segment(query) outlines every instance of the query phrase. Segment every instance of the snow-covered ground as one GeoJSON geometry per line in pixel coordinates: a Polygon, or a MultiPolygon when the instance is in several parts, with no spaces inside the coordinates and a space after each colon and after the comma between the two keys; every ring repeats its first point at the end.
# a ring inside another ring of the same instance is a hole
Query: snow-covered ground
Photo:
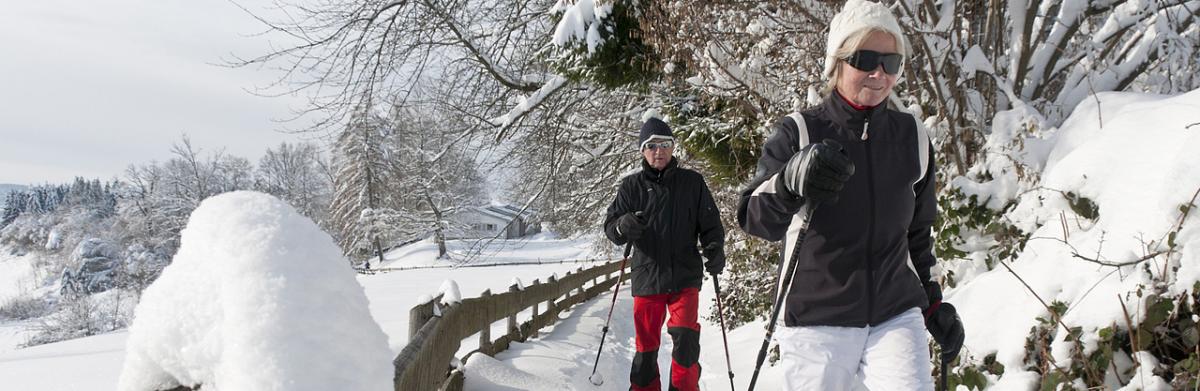
{"type": "MultiPolygon", "coordinates": [[[[1040,136],[1018,140],[1022,150],[993,159],[988,172],[996,179],[964,188],[997,206],[1014,199],[1016,206],[1003,217],[1032,236],[1008,269],[998,265],[988,272],[981,261],[954,265],[962,284],[947,291],[946,300],[957,305],[967,333],[964,354],[977,363],[991,353],[1007,369],[991,388],[1025,390],[1035,387],[1040,376],[1024,369],[1025,339],[1039,317],[1048,317],[1048,312],[1039,300],[1061,302],[1068,307],[1061,321],[1070,327],[1081,327],[1084,353],[1096,350],[1099,330],[1110,326],[1126,329],[1125,311],[1135,324],[1145,317],[1147,296],[1140,293],[1161,283],[1165,295],[1177,295],[1190,290],[1200,278],[1200,218],[1193,210],[1177,235],[1169,233],[1178,227],[1182,209],[1200,189],[1200,120],[1200,90],[1174,96],[1131,93],[1102,93],[1084,101],[1059,129],[1045,129],[1040,136]],[[1077,215],[1068,202],[1068,192],[1089,199],[1099,207],[1095,221],[1077,215]],[[1033,189],[1020,181],[1010,161],[1020,161],[1042,178],[1033,189]],[[1163,254],[1140,262],[1133,262],[1155,252],[1163,254]],[[1098,263],[1127,264],[1119,268],[1098,263]],[[1169,242],[1179,246],[1171,251],[1169,242]]],[[[999,114],[986,148],[1003,142],[1027,125],[1016,110],[999,114]]],[[[1061,365],[1073,359],[1065,331],[1059,330],[1050,352],[1061,365]]],[[[1115,359],[1126,380],[1136,360],[1119,351],[1115,359]]],[[[1146,388],[1153,389],[1161,380],[1145,379],[1146,388]]],[[[1121,384],[1114,381],[1108,385],[1119,389],[1121,384]]]]}
{"type": "MultiPolygon", "coordinates": [[[[580,267],[591,267],[594,263],[559,263],[536,265],[515,265],[483,267],[454,267],[464,263],[460,261],[436,261],[436,245],[428,242],[420,242],[385,254],[389,267],[416,266],[446,266],[442,268],[415,269],[357,276],[368,297],[371,315],[386,333],[393,356],[407,344],[409,310],[421,296],[435,296],[446,280],[453,280],[460,286],[463,297],[473,297],[488,289],[503,291],[517,278],[527,285],[534,279],[544,280],[551,275],[563,275],[580,267]]],[[[102,335],[20,349],[15,348],[26,340],[24,329],[29,323],[0,323],[0,390],[52,390],[115,389],[125,357],[125,346],[129,334],[125,330],[102,335]],[[64,372],[62,368],[74,368],[64,372]]],[[[590,251],[596,238],[589,236],[571,239],[555,239],[543,235],[529,239],[498,240],[491,243],[468,263],[474,266],[532,260],[550,262],[580,260],[597,257],[590,251]]],[[[452,254],[461,254],[476,246],[475,241],[461,240],[448,242],[452,254]]],[[[4,259],[0,266],[15,269],[26,266],[5,265],[13,259],[4,259]]],[[[464,352],[473,346],[474,340],[464,340],[464,352]]],[[[0,273],[6,282],[14,274],[0,273]]]]}
{"type": "MultiPolygon", "coordinates": [[[[576,262],[523,265],[502,265],[509,262],[538,259],[547,262],[592,259],[608,260],[609,255],[597,256],[580,248],[589,248],[594,241],[594,236],[575,239],[531,241],[521,240],[498,240],[492,244],[497,247],[516,248],[532,258],[513,257],[510,253],[498,253],[493,256],[483,256],[471,261],[469,265],[481,267],[452,267],[463,262],[441,261],[450,264],[445,268],[427,268],[386,272],[368,276],[360,276],[359,281],[363,284],[370,302],[371,313],[389,337],[389,345],[396,354],[408,343],[409,308],[421,302],[422,296],[436,296],[445,280],[452,280],[456,282],[463,297],[478,297],[483,291],[504,292],[517,278],[524,284],[529,284],[535,279],[545,280],[552,275],[562,276],[581,267],[587,268],[598,264],[594,262],[576,262]],[[563,258],[556,258],[554,254],[562,254],[563,258]],[[502,264],[495,266],[482,266],[489,264],[502,264]]],[[[412,250],[404,248],[395,250],[384,257],[389,260],[384,267],[427,266],[434,262],[424,257],[436,258],[436,246],[431,243],[414,244],[418,249],[412,250]],[[395,253],[407,253],[414,257],[400,256],[395,253]]],[[[471,241],[452,241],[448,245],[459,248],[472,246],[471,241]]],[[[475,340],[469,338],[464,344],[464,348],[470,347],[475,340]]],[[[501,335],[499,328],[492,335],[501,335]]]]}
{"type": "MultiPolygon", "coordinates": [[[[37,279],[34,268],[32,255],[15,255],[10,253],[7,248],[0,247],[0,304],[18,297],[24,293],[37,289],[37,279]]],[[[32,322],[27,321],[19,322],[6,322],[0,321],[0,354],[14,349],[27,340],[30,334],[29,328],[32,322]]]]}
{"type": "MultiPolygon", "coordinates": [[[[483,355],[472,355],[466,364],[465,389],[470,391],[575,390],[615,391],[629,389],[628,376],[635,349],[632,310],[633,299],[626,283],[619,293],[606,342],[597,369],[604,383],[596,387],[589,380],[612,297],[610,292],[575,307],[564,320],[549,328],[537,339],[514,345],[494,358],[483,355]]],[[[706,279],[700,295],[701,350],[699,360],[702,367],[700,386],[702,390],[728,390],[729,380],[724,349],[719,323],[705,319],[715,304],[715,294],[710,280],[706,279]]],[[[736,389],[746,388],[765,332],[764,322],[755,322],[727,331],[736,389]]],[[[762,390],[778,390],[781,385],[781,371],[765,364],[755,388],[762,390]]],[[[671,340],[664,327],[659,356],[659,366],[664,388],[669,378],[671,340]]]]}
{"type": "Polygon", "coordinates": [[[36,288],[36,277],[34,272],[33,259],[33,255],[13,255],[5,248],[0,248],[0,303],[18,296],[22,293],[36,288]]]}

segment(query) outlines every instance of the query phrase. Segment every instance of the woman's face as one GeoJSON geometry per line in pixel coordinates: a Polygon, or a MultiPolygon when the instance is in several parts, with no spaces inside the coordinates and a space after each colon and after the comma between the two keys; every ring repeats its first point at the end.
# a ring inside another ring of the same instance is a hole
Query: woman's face
{"type": "MultiPolygon", "coordinates": [[[[845,98],[856,104],[863,106],[877,106],[885,100],[896,83],[898,75],[890,75],[884,72],[882,65],[869,72],[860,70],[850,65],[843,60],[839,60],[840,74],[836,87],[839,93],[845,98]]],[[[882,53],[897,53],[897,43],[892,35],[884,32],[875,31],[869,34],[859,50],[871,50],[882,53]]]]}

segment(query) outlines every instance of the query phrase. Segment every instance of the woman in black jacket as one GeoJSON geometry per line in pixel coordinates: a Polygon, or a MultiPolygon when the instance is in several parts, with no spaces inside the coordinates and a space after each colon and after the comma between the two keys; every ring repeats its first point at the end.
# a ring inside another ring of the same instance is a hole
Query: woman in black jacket
{"type": "Polygon", "coordinates": [[[755,178],[743,192],[738,214],[739,223],[746,232],[773,241],[785,239],[783,259],[789,259],[804,216],[812,209],[807,235],[799,250],[797,267],[785,300],[784,327],[775,333],[780,348],[785,390],[844,390],[864,385],[870,389],[931,390],[933,385],[926,327],[948,357],[956,356],[963,339],[962,327],[952,305],[941,303],[941,289],[929,274],[933,263],[931,229],[936,213],[934,161],[928,136],[910,115],[886,108],[886,100],[897,80],[905,53],[905,42],[898,24],[886,6],[861,0],[850,0],[831,23],[826,60],[827,97],[822,104],[779,120],[763,148],[755,178]]]}

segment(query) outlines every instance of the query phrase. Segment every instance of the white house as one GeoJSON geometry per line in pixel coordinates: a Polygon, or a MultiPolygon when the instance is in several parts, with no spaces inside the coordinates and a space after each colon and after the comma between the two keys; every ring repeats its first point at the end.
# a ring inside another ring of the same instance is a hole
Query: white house
{"type": "Polygon", "coordinates": [[[465,230],[448,235],[457,238],[491,238],[512,239],[540,232],[540,223],[535,220],[535,213],[531,210],[522,211],[519,207],[506,204],[465,208],[453,217],[465,230]]]}

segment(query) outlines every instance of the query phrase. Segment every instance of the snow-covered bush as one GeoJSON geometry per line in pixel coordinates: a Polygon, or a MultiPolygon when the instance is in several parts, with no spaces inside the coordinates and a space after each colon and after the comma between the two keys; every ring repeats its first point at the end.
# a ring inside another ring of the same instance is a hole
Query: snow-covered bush
{"type": "Polygon", "coordinates": [[[232,192],[206,199],[193,213],[182,233],[180,249],[162,275],[144,292],[131,327],[119,387],[120,391],[169,389],[179,386],[241,390],[389,390],[393,376],[387,338],[368,312],[366,295],[335,242],[314,223],[277,198],[257,192],[232,192]]]}
{"type": "Polygon", "coordinates": [[[23,346],[31,346],[56,342],[100,334],[126,327],[132,307],[131,295],[127,293],[123,295],[117,290],[111,290],[98,295],[78,295],[64,296],[57,304],[53,313],[38,319],[31,328],[33,333],[23,346]]]}
{"type": "Polygon", "coordinates": [[[63,295],[93,294],[104,291],[116,286],[116,278],[119,273],[121,254],[120,250],[115,243],[96,238],[89,238],[79,243],[71,255],[74,262],[79,265],[77,269],[69,269],[63,272],[61,280],[63,295]]]}
{"type": "Polygon", "coordinates": [[[39,297],[29,293],[25,293],[14,297],[11,297],[4,301],[0,302],[0,319],[11,320],[23,320],[41,317],[49,313],[51,309],[51,305],[45,298],[39,297]]]}
{"type": "Polygon", "coordinates": [[[945,297],[958,307],[967,331],[965,353],[951,383],[1046,389],[1107,387],[1112,389],[1157,384],[1177,389],[1195,387],[1197,362],[1197,291],[1200,287],[1200,252],[1200,226],[1193,211],[1200,202],[1200,181],[1195,139],[1187,134],[1187,109],[1200,103],[1200,90],[1175,96],[1105,93],[1083,103],[1058,129],[1046,128],[1043,134],[1016,135],[1024,141],[1013,143],[989,142],[988,158],[1002,161],[980,161],[970,176],[951,181],[952,190],[975,196],[974,209],[1020,233],[1022,246],[1001,254],[998,234],[976,229],[958,250],[968,255],[942,264],[957,281],[945,297]],[[999,147],[1006,144],[1014,146],[1006,153],[999,147]]]}
{"type": "MultiPolygon", "coordinates": [[[[939,213],[935,222],[935,254],[941,262],[945,286],[952,287],[980,273],[994,268],[997,262],[1010,260],[1023,250],[1030,233],[1036,226],[1017,226],[1006,214],[1015,208],[1019,196],[1037,189],[1040,185],[1040,174],[1045,165],[1049,149],[1054,140],[1054,131],[1038,113],[1023,105],[996,115],[990,132],[975,163],[964,176],[952,176],[949,170],[939,170],[939,180],[947,185],[938,194],[939,213]]],[[[930,122],[925,124],[934,130],[935,147],[945,147],[949,139],[945,137],[947,129],[943,124],[930,122]]],[[[939,155],[939,164],[943,167],[949,163],[949,156],[939,155]]]]}

